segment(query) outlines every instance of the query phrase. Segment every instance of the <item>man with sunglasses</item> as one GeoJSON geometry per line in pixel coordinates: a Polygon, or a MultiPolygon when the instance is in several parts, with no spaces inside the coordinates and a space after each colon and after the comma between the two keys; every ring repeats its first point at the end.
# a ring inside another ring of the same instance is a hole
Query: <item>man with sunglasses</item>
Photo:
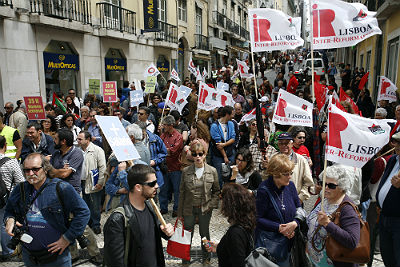
{"type": "Polygon", "coordinates": [[[14,110],[14,106],[12,102],[7,102],[6,104],[5,102],[4,110],[5,110],[3,122],[5,125],[9,126],[9,119],[11,115],[12,115],[14,110]]]}
{"type": "Polygon", "coordinates": [[[165,267],[165,262],[161,238],[167,239],[173,235],[174,231],[173,227],[170,223],[164,226],[160,224],[151,205],[148,200],[155,197],[158,187],[157,181],[154,169],[149,166],[142,164],[136,164],[128,172],[128,180],[129,190],[128,197],[120,205],[124,210],[118,209],[111,214],[104,227],[104,262],[106,266],[116,266],[114,267],[128,266],[165,267]]]}
{"type": "Polygon", "coordinates": [[[278,143],[279,153],[287,155],[291,161],[295,164],[293,171],[292,180],[296,187],[298,195],[300,199],[301,203],[302,203],[310,197],[310,192],[309,194],[308,188],[314,185],[311,173],[310,168],[306,159],[302,156],[298,154],[293,151],[293,137],[289,133],[285,132],[279,135],[277,139],[278,140],[277,145],[278,143]]]}
{"type": "Polygon", "coordinates": [[[71,266],[71,257],[68,246],[78,237],[81,236],[90,217],[90,212],[86,204],[70,184],[57,179],[51,179],[47,173],[53,168],[41,153],[33,153],[28,155],[23,164],[23,169],[27,181],[17,185],[9,197],[5,210],[4,220],[8,235],[15,236],[17,228],[31,237],[31,241],[26,240],[22,244],[22,258],[26,266],[71,266]],[[69,214],[73,213],[73,218],[69,222],[69,214]]]}

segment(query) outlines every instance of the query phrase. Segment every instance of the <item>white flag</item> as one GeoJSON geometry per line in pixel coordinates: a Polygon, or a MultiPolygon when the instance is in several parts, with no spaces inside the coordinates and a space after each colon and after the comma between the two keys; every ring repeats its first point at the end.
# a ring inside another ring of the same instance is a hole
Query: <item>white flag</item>
{"type": "Polygon", "coordinates": [[[205,68],[206,67],[203,68],[202,77],[203,81],[205,81],[205,79],[208,75],[208,73],[205,68]]]}
{"type": "Polygon", "coordinates": [[[217,82],[217,90],[228,91],[229,91],[229,84],[227,83],[221,82],[217,82]]]}
{"type": "Polygon", "coordinates": [[[196,75],[196,82],[201,81],[203,81],[203,76],[202,78],[201,72],[199,68],[200,67],[197,67],[195,77],[196,75]]]}
{"type": "Polygon", "coordinates": [[[256,108],[253,108],[251,111],[244,115],[243,116],[240,122],[246,122],[250,121],[254,119],[256,119],[256,108]]]}
{"type": "Polygon", "coordinates": [[[171,71],[170,77],[172,78],[170,79],[173,79],[178,82],[180,81],[179,75],[177,71],[173,68],[171,71]]]}
{"type": "Polygon", "coordinates": [[[144,97],[143,90],[137,89],[139,90],[131,90],[130,93],[130,107],[140,106],[139,105],[139,104],[144,102],[144,97]]]}
{"type": "Polygon", "coordinates": [[[391,102],[395,102],[397,99],[396,93],[397,89],[396,85],[392,83],[389,79],[384,76],[380,76],[380,80],[378,92],[379,92],[378,96],[377,101],[382,100],[388,100],[391,104],[391,102]]]}
{"type": "Polygon", "coordinates": [[[178,86],[172,83],[171,83],[167,96],[166,101],[166,105],[167,105],[173,110],[178,110],[180,114],[181,113],[185,105],[188,103],[186,99],[185,92],[180,90],[179,90],[178,86]]]}
{"type": "Polygon", "coordinates": [[[142,88],[140,80],[136,79],[134,81],[136,91],[137,90],[143,90],[143,88],[142,88]]]}
{"type": "Polygon", "coordinates": [[[144,76],[145,77],[152,76],[156,76],[160,74],[160,73],[156,66],[152,63],[149,67],[145,69],[144,76]]]}
{"type": "Polygon", "coordinates": [[[249,9],[249,23],[251,47],[253,52],[280,50],[294,49],[299,46],[303,46],[304,42],[298,31],[299,27],[297,24],[301,24],[301,19],[293,18],[278,10],[266,8],[261,8],[257,9],[249,9]]]}
{"type": "Polygon", "coordinates": [[[326,143],[326,159],[335,162],[354,167],[360,168],[366,163],[389,142],[390,126],[383,120],[365,118],[342,111],[334,105],[330,105],[330,109],[328,117],[328,135],[326,143]]]}
{"type": "Polygon", "coordinates": [[[192,59],[192,58],[191,56],[188,64],[188,69],[191,73],[197,77],[197,68],[196,68],[192,59]]]}
{"type": "Polygon", "coordinates": [[[353,46],[362,41],[374,35],[382,33],[378,25],[377,19],[374,17],[377,12],[368,11],[367,7],[360,3],[349,3],[338,0],[312,0],[313,39],[314,49],[328,49],[353,46]]]}
{"type": "Polygon", "coordinates": [[[278,95],[277,104],[274,111],[272,121],[284,125],[294,125],[311,127],[313,126],[312,119],[312,113],[313,105],[309,102],[294,95],[284,90],[280,89],[278,95]]]}
{"type": "Polygon", "coordinates": [[[218,91],[215,89],[210,87],[206,84],[204,82],[200,82],[199,98],[198,103],[198,109],[209,111],[221,106],[221,101],[217,100],[218,91]]]}
{"type": "Polygon", "coordinates": [[[179,88],[180,92],[182,92],[184,94],[185,98],[185,99],[189,96],[192,91],[192,89],[183,85],[182,84],[179,88]]]}
{"type": "Polygon", "coordinates": [[[247,72],[250,70],[245,61],[241,61],[237,59],[236,58],[239,73],[242,79],[243,78],[252,78],[253,76],[253,74],[247,72]]]}

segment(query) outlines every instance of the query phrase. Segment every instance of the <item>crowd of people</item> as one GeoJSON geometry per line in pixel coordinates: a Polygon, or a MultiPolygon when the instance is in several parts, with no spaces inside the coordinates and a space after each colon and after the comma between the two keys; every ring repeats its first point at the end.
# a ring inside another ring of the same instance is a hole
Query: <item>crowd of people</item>
{"type": "MultiPolygon", "coordinates": [[[[398,229],[400,213],[395,207],[400,197],[400,178],[398,174],[400,147],[400,106],[381,100],[376,110],[367,89],[359,90],[358,85],[364,74],[364,68],[350,70],[350,64],[338,71],[332,61],[327,68],[328,81],[323,74],[317,82],[327,87],[331,93],[339,93],[337,81],[359,109],[359,114],[349,102],[341,102],[348,112],[370,118],[397,120],[392,124],[391,142],[361,169],[329,162],[327,169],[323,169],[327,124],[326,111],[315,106],[313,113],[313,127],[282,125],[272,122],[278,91],[282,89],[311,102],[311,76],[299,81],[293,73],[295,64],[301,64],[307,55],[299,53],[257,59],[256,75],[262,82],[255,85],[253,79],[237,79],[233,64],[217,69],[213,67],[212,77],[205,82],[213,87],[220,81],[227,83],[235,105],[220,107],[211,111],[197,110],[199,84],[188,77],[181,83],[192,90],[187,99],[188,103],[181,113],[166,106],[166,99],[171,79],[163,87],[158,85],[154,93],[145,95],[143,103],[132,108],[128,92],[146,88],[143,80],[139,89],[135,83],[124,82],[115,103],[103,103],[100,95],[86,94],[82,100],[72,88],[66,96],[56,93],[62,104],[56,105],[49,103],[45,106],[46,119],[41,121],[28,121],[24,104],[7,102],[0,116],[0,171],[7,193],[0,202],[2,260],[6,262],[22,252],[22,260],[26,266],[69,266],[79,258],[79,248],[86,247],[93,263],[109,266],[166,266],[161,238],[169,239],[175,231],[171,224],[161,224],[149,199],[156,198],[161,213],[183,221],[185,229],[193,232],[195,224],[199,225],[200,236],[208,240],[202,244],[202,263],[210,266],[211,252],[217,253],[219,266],[244,266],[246,258],[255,247],[266,247],[273,262],[280,266],[357,266],[360,262],[345,262],[330,258],[324,245],[328,235],[350,251],[360,243],[360,223],[358,211],[349,203],[357,205],[363,219],[368,221],[372,232],[379,234],[376,250],[380,251],[386,266],[400,266],[398,229]],[[141,158],[124,162],[118,161],[96,120],[96,115],[118,117],[141,158]],[[210,222],[217,207],[231,225],[219,242],[210,235],[210,222]],[[322,173],[326,173],[325,201],[319,199],[308,214],[303,210],[304,202],[322,190],[322,173]],[[244,116],[260,104],[261,116],[247,120],[244,116]],[[276,80],[270,82],[263,74],[268,67],[277,71],[276,80]],[[104,253],[101,254],[95,236],[104,233],[104,253]],[[102,226],[100,221],[102,212],[109,212],[107,222],[102,226]],[[341,207],[339,225],[331,217],[341,207]],[[379,231],[375,221],[379,215],[379,231]]],[[[187,266],[191,263],[184,259],[182,265],[187,266]]]]}

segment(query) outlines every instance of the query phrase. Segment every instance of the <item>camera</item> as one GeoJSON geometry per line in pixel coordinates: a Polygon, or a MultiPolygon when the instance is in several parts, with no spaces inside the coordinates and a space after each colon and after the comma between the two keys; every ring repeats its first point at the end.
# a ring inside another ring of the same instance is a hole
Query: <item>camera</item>
{"type": "Polygon", "coordinates": [[[82,235],[76,238],[76,240],[77,240],[79,244],[82,249],[87,247],[90,242],[84,235],[82,235]]]}
{"type": "Polygon", "coordinates": [[[15,226],[13,232],[14,235],[9,242],[8,241],[7,247],[13,250],[15,250],[17,246],[21,241],[21,238],[24,233],[25,235],[25,230],[20,227],[15,226]]]}

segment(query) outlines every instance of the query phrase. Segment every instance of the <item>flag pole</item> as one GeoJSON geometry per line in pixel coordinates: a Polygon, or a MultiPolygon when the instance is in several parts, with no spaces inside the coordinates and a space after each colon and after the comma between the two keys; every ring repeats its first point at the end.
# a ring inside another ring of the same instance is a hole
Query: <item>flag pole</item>
{"type": "Polygon", "coordinates": [[[311,47],[311,69],[312,67],[311,74],[312,78],[311,93],[313,104],[315,100],[314,89],[314,55],[313,38],[313,22],[312,5],[311,0],[309,0],[310,16],[311,23],[310,21],[311,34],[310,32],[311,39],[310,43],[311,47]]]}
{"type": "Polygon", "coordinates": [[[325,154],[324,169],[324,175],[322,177],[322,186],[321,203],[321,210],[323,213],[324,209],[324,205],[325,193],[326,175],[326,165],[328,165],[328,159],[327,161],[326,156],[325,154]]]}
{"type": "Polygon", "coordinates": [[[258,98],[258,90],[256,78],[255,67],[254,54],[251,48],[252,64],[253,62],[252,66],[253,74],[255,89],[255,93],[257,100],[258,98]]]}

